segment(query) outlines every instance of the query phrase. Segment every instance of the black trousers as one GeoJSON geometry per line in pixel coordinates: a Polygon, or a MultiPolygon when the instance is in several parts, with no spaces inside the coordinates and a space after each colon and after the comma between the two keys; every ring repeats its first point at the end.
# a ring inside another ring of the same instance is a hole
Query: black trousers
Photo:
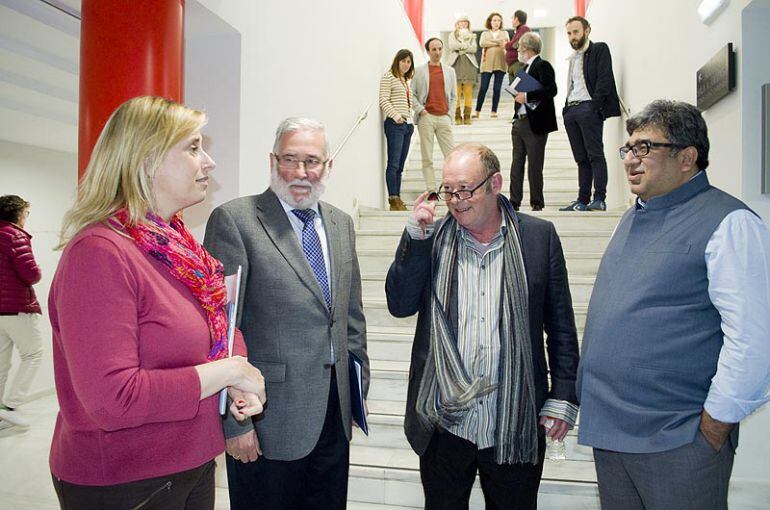
{"type": "Polygon", "coordinates": [[[478,471],[487,510],[537,510],[537,495],[542,474],[545,451],[545,436],[541,433],[538,438],[539,460],[537,465],[527,464],[499,465],[494,461],[494,448],[478,450],[475,444],[443,430],[435,432],[424,455],[420,456],[420,472],[425,498],[425,510],[468,510],[471,491],[478,471]]]}
{"type": "Polygon", "coordinates": [[[231,510],[261,509],[272,510],[334,510],[346,508],[349,465],[349,443],[343,431],[336,377],[332,372],[325,422],[317,444],[305,458],[289,461],[271,460],[261,456],[256,462],[242,463],[227,455],[226,460],[231,510]]]}
{"type": "Polygon", "coordinates": [[[171,475],[108,486],[87,486],[72,484],[52,476],[54,487],[62,510],[213,510],[215,503],[215,462],[212,460],[200,467],[171,475]]]}
{"type": "Polygon", "coordinates": [[[512,146],[512,161],[510,173],[510,201],[516,209],[520,207],[523,196],[523,187],[525,159],[527,163],[527,172],[530,194],[530,205],[534,207],[545,207],[543,192],[543,171],[545,150],[548,134],[537,134],[532,131],[529,120],[526,116],[522,119],[514,119],[511,130],[512,146]]]}
{"type": "Polygon", "coordinates": [[[594,199],[606,200],[607,174],[607,165],[604,153],[603,142],[603,125],[604,121],[600,114],[594,110],[591,101],[585,101],[575,106],[565,108],[563,115],[565,128],[567,133],[574,159],[578,165],[578,179],[579,187],[578,200],[586,205],[591,201],[591,189],[593,183],[594,193],[594,199]]]}

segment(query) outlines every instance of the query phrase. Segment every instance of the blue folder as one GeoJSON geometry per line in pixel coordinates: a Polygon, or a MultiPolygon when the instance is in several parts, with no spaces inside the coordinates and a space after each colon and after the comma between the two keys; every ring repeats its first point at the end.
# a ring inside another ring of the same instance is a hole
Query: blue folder
{"type": "Polygon", "coordinates": [[[534,91],[539,90],[543,88],[542,84],[531,76],[522,70],[521,70],[516,73],[515,78],[519,78],[519,82],[515,88],[518,92],[523,92],[525,93],[534,91]]]}
{"type": "Polygon", "coordinates": [[[363,370],[363,363],[361,359],[349,350],[349,375],[351,406],[351,413],[353,418],[365,435],[369,432],[364,401],[363,370]]]}

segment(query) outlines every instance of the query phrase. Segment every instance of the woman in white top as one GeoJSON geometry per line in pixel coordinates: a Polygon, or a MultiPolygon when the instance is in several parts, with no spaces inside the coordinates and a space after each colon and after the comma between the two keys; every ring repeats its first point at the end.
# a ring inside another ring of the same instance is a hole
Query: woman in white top
{"type": "Polygon", "coordinates": [[[503,28],[503,18],[499,13],[493,12],[488,17],[485,24],[486,29],[481,35],[479,44],[483,49],[481,67],[481,80],[474,117],[478,119],[491,78],[494,77],[491,117],[496,118],[502,84],[507,68],[507,64],[505,60],[505,45],[510,39],[508,33],[503,28]]]}
{"type": "Polygon", "coordinates": [[[455,115],[455,123],[470,125],[471,121],[472,93],[473,87],[477,80],[479,71],[476,57],[477,43],[475,34],[471,31],[469,18],[465,15],[459,15],[455,23],[455,30],[449,34],[448,42],[449,56],[447,63],[455,69],[457,84],[457,105],[455,115]],[[463,103],[463,109],[461,113],[461,103],[463,103]]]}
{"type": "Polygon", "coordinates": [[[385,116],[384,127],[387,145],[387,164],[385,174],[389,197],[389,210],[394,211],[406,211],[407,209],[400,197],[401,178],[414,128],[411,115],[411,94],[408,82],[414,74],[413,56],[410,50],[402,49],[397,52],[390,68],[381,79],[379,94],[379,104],[385,116]]]}

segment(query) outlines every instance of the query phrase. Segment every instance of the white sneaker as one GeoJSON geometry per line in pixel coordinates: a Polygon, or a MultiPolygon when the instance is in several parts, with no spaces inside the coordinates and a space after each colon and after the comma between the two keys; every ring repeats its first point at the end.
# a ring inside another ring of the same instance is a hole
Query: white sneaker
{"type": "Polygon", "coordinates": [[[30,423],[18,410],[11,410],[3,408],[0,408],[0,419],[21,427],[29,427],[30,423]]]}
{"type": "Polygon", "coordinates": [[[11,423],[4,420],[0,420],[0,431],[8,429],[13,427],[15,426],[11,423]]]}

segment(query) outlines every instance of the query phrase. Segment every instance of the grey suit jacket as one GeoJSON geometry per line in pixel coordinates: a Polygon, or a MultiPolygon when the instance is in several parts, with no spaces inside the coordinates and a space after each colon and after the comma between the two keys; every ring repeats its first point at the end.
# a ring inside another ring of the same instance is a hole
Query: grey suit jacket
{"type": "Polygon", "coordinates": [[[225,420],[225,437],[236,437],[255,427],[264,457],[277,460],[295,460],[306,456],[318,442],[325,418],[331,373],[330,342],[334,345],[336,372],[343,428],[347,437],[351,438],[351,411],[348,372],[348,349],[364,360],[365,393],[368,389],[369,369],[361,292],[361,281],[352,218],[338,209],[321,201],[319,208],[328,239],[331,273],[332,312],[328,311],[319,285],[277,196],[270,189],[262,194],[235,199],[215,209],[207,222],[204,246],[223,263],[227,274],[234,273],[239,264],[243,268],[237,324],[244,336],[250,362],[261,370],[266,382],[267,404],[263,414],[241,425],[229,416],[225,420]]]}

